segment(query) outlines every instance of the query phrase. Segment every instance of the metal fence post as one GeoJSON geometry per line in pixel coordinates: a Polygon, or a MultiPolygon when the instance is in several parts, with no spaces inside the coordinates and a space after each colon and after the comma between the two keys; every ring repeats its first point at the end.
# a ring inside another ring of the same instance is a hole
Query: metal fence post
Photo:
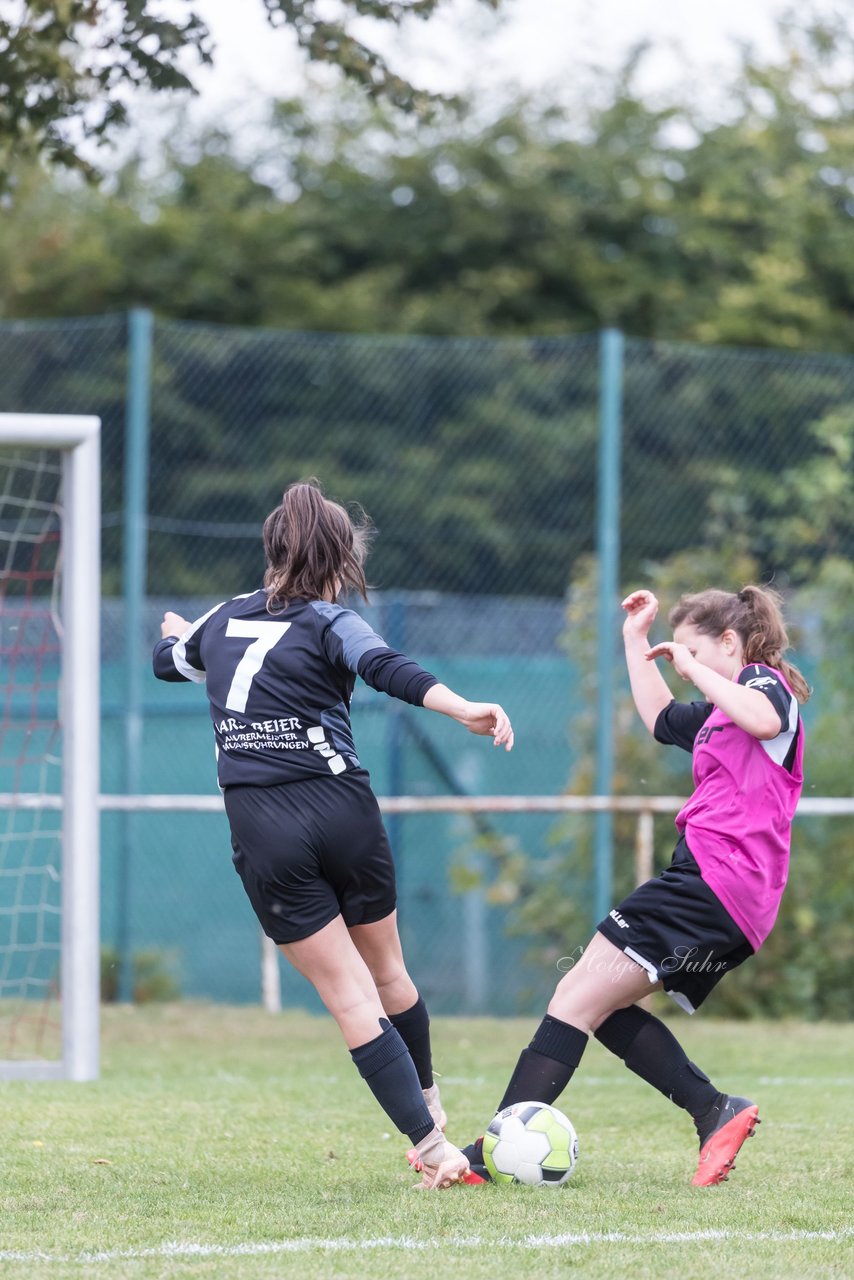
{"type": "MultiPolygon", "coordinates": [[[[598,652],[597,665],[597,718],[595,792],[601,796],[610,795],[613,787],[614,748],[614,695],[617,661],[614,624],[615,604],[619,586],[620,527],[620,478],[624,336],[619,330],[607,329],[600,334],[599,450],[598,455],[597,518],[598,592],[597,629],[598,652]]],[[[613,813],[603,810],[595,817],[594,924],[606,915],[612,904],[613,813]]]]}
{"type": "MultiPolygon", "coordinates": [[[[123,546],[124,644],[125,665],[123,783],[125,794],[139,793],[143,718],[143,675],[145,660],[142,630],[147,577],[147,522],[150,401],[153,332],[153,314],[146,309],[133,309],[128,316],[128,364],[126,396],[123,546]]],[[[133,987],[130,917],[131,884],[136,836],[135,814],[127,813],[124,818],[116,887],[117,899],[116,947],[119,968],[118,999],[131,1000],[133,987]]]]}
{"type": "Polygon", "coordinates": [[[640,886],[653,877],[654,862],[654,816],[651,809],[643,809],[638,813],[636,829],[635,846],[635,885],[640,886]]]}

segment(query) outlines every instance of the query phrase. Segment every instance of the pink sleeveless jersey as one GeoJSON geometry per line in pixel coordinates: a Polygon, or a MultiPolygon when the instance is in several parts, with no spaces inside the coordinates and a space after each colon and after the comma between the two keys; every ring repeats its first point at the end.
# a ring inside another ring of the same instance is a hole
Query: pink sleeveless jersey
{"type": "MultiPolygon", "coordinates": [[[[791,825],[803,784],[803,724],[799,724],[792,773],[774,760],[763,742],[744,731],[715,707],[696,737],[693,750],[694,793],[676,817],[676,826],[684,836],[705,880],[756,950],[774,926],[788,873],[791,825]]],[[[775,673],[788,690],[780,672],[775,673]]]]}

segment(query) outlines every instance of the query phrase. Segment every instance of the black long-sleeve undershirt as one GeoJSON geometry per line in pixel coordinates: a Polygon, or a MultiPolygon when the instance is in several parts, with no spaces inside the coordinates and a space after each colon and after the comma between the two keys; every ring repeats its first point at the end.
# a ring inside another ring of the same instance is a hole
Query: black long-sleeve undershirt
{"type": "Polygon", "coordinates": [[[428,690],[439,682],[437,678],[405,655],[387,648],[381,648],[368,651],[358,661],[358,675],[371,687],[412,705],[421,706],[428,690]]]}

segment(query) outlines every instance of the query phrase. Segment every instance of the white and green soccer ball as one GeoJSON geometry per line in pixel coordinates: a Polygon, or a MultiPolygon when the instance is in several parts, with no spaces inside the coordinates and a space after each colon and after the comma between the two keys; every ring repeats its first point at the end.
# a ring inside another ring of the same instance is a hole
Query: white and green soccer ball
{"type": "Polygon", "coordinates": [[[578,1155],[578,1139],[572,1123],[562,1112],[547,1104],[536,1102],[521,1102],[508,1107],[497,1114],[487,1129],[483,1141],[483,1162],[495,1183],[555,1187],[565,1184],[572,1174],[578,1155]]]}

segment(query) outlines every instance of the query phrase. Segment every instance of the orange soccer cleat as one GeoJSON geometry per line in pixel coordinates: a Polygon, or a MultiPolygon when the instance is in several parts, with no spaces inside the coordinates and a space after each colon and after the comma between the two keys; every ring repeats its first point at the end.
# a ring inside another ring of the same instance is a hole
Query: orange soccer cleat
{"type": "Polygon", "coordinates": [[[757,1105],[744,1098],[727,1096],[721,1108],[718,1124],[706,1141],[701,1145],[698,1167],[692,1182],[692,1186],[708,1186],[726,1181],[735,1164],[735,1159],[745,1140],[754,1135],[756,1125],[760,1122],[757,1105]]]}

